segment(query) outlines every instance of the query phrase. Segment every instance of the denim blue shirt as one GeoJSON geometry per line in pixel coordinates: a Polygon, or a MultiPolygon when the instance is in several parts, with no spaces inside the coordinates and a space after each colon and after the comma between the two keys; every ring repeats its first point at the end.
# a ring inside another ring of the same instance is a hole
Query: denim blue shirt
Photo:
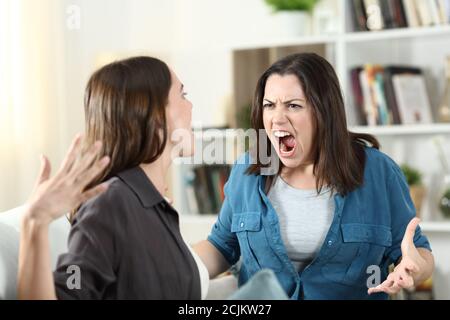
{"type": "MultiPolygon", "coordinates": [[[[208,239],[223,255],[232,266],[242,257],[242,262],[239,274],[239,285],[243,284],[259,270],[267,268],[273,270],[282,286],[291,299],[386,299],[387,295],[383,293],[368,295],[367,279],[372,275],[376,275],[369,266],[380,266],[380,282],[386,279],[389,265],[396,262],[401,256],[401,244],[407,224],[415,215],[415,209],[409,194],[409,189],[404,176],[397,164],[385,154],[367,146],[363,185],[343,197],[337,193],[334,195],[335,207],[334,217],[323,244],[317,256],[303,271],[297,272],[289,259],[281,237],[277,214],[264,191],[265,176],[245,174],[251,159],[248,153],[236,162],[225,186],[225,199],[218,218],[212,229],[208,239]]],[[[430,249],[429,242],[418,226],[414,239],[415,246],[430,249]]]]}

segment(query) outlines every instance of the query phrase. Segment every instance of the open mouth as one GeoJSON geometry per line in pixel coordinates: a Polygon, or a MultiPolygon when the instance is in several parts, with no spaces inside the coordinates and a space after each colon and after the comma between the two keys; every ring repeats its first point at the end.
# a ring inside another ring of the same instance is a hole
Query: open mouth
{"type": "Polygon", "coordinates": [[[274,131],[273,134],[278,140],[278,144],[279,154],[284,157],[289,157],[293,155],[295,151],[296,147],[296,141],[294,137],[291,133],[290,133],[286,131],[277,130],[279,131],[274,131]]]}

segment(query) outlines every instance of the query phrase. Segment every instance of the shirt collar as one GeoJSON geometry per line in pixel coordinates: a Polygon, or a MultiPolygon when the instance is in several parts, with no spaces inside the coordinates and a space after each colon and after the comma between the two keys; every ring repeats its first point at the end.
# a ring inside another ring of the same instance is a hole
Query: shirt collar
{"type": "Polygon", "coordinates": [[[117,174],[117,175],[125,184],[129,186],[131,190],[135,193],[144,208],[149,208],[154,206],[159,203],[164,201],[162,196],[142,169],[138,166],[133,168],[123,171],[117,174]]]}

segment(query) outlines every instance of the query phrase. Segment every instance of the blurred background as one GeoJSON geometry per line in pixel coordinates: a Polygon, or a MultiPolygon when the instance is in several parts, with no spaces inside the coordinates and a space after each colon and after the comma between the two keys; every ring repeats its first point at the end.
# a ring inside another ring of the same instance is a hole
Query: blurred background
{"type": "Polygon", "coordinates": [[[239,144],[240,136],[232,129],[249,127],[249,110],[256,81],[264,70],[277,59],[294,52],[315,52],[325,57],[333,64],[340,79],[350,128],[354,131],[372,133],[380,139],[383,150],[401,165],[411,187],[411,192],[424,231],[431,240],[437,262],[435,281],[415,297],[450,298],[450,256],[446,247],[450,239],[450,24],[450,0],[227,0],[0,0],[0,212],[16,207],[25,202],[32,188],[39,166],[39,154],[46,154],[55,166],[59,165],[74,135],[84,130],[83,98],[84,88],[91,73],[106,63],[133,55],[149,55],[161,58],[171,66],[184,84],[194,105],[193,119],[198,145],[196,157],[201,158],[213,142],[226,153],[226,162],[219,160],[196,164],[181,162],[174,165],[169,178],[170,194],[182,218],[182,231],[189,242],[205,238],[216,217],[223,199],[223,187],[229,172],[229,165],[245,147],[239,144]]]}

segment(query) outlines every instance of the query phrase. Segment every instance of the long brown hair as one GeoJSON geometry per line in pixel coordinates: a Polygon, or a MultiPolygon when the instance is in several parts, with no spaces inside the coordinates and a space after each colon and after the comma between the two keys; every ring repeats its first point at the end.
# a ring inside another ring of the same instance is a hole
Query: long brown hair
{"type": "Polygon", "coordinates": [[[92,75],[86,87],[84,104],[86,133],[85,143],[87,148],[98,140],[102,141],[102,155],[108,155],[111,159],[110,163],[106,170],[90,184],[88,188],[106,180],[124,170],[137,166],[142,163],[152,163],[163,153],[167,140],[167,129],[165,111],[172,82],[170,70],[166,64],[158,59],[150,57],[135,57],[106,65],[92,75]]]}
{"type": "MultiPolygon", "coordinates": [[[[314,143],[312,154],[314,161],[314,167],[313,172],[316,178],[316,187],[318,194],[326,182],[332,190],[344,195],[362,185],[363,181],[365,161],[365,154],[364,147],[368,142],[375,148],[379,149],[380,145],[376,138],[371,135],[348,132],[346,120],[344,103],[338,78],[331,64],[325,59],[315,53],[303,53],[290,55],[276,62],[265,71],[257,83],[251,114],[252,127],[256,130],[264,129],[263,120],[263,102],[267,80],[272,74],[285,75],[293,75],[297,77],[301,85],[307,101],[311,106],[315,123],[314,143]]],[[[259,157],[260,152],[256,152],[256,162],[247,169],[247,174],[260,174],[262,168],[272,165],[270,164],[263,165],[259,157]]],[[[261,137],[257,134],[257,143],[256,148],[267,146],[266,154],[271,154],[272,150],[271,143],[267,136],[262,137],[268,141],[260,141],[261,137]]],[[[267,177],[266,182],[266,191],[268,191],[274,180],[281,172],[282,164],[280,163],[278,173],[267,177]]],[[[281,161],[276,156],[276,161],[281,161]]]]}

